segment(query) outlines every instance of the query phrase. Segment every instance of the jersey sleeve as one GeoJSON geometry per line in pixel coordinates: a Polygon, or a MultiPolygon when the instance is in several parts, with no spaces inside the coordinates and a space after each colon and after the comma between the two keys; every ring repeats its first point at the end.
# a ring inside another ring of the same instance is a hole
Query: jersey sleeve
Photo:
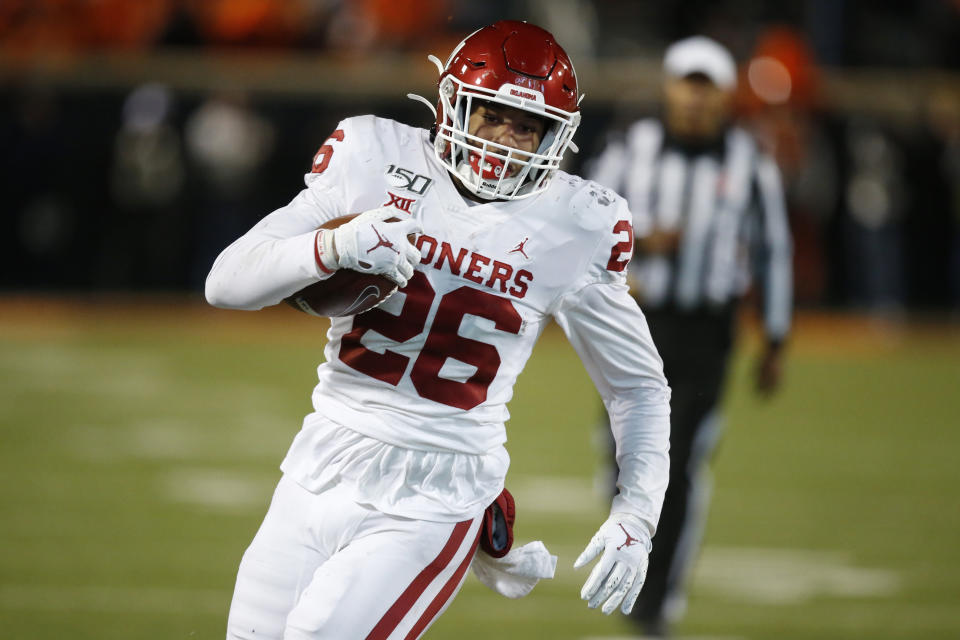
{"type": "Polygon", "coordinates": [[[206,280],[205,294],[209,304],[225,308],[253,310],[276,304],[293,293],[325,276],[317,264],[317,228],[326,221],[347,214],[350,198],[348,177],[358,155],[364,153],[363,119],[351,118],[341,122],[333,133],[320,147],[312,162],[312,171],[305,176],[306,187],[287,205],[269,214],[222,252],[215,261],[206,280]]]}
{"type": "Polygon", "coordinates": [[[348,207],[356,197],[356,189],[363,181],[358,177],[364,173],[359,167],[368,163],[374,153],[374,146],[378,119],[371,116],[361,116],[344,119],[318,149],[312,162],[310,172],[305,175],[304,180],[308,190],[317,196],[335,203],[346,215],[348,207]]]}
{"type": "Polygon", "coordinates": [[[594,183],[589,183],[571,200],[573,208],[584,207],[580,215],[592,225],[590,240],[593,244],[588,263],[576,285],[562,296],[552,314],[583,362],[602,398],[611,420],[611,428],[616,442],[620,493],[613,501],[612,511],[634,513],[646,523],[652,537],[658,521],[668,480],[669,466],[669,389],[664,375],[662,362],[653,343],[645,318],[629,292],[625,274],[633,250],[632,215],[623,199],[594,183]]]}
{"type": "Polygon", "coordinates": [[[653,343],[645,318],[623,282],[596,282],[566,296],[554,317],[583,362],[602,399],[610,418],[610,425],[616,444],[616,457],[620,470],[618,479],[619,495],[614,498],[611,511],[633,513],[645,522],[651,538],[655,532],[669,478],[669,405],[670,391],[664,375],[662,362],[653,343]]]}
{"type": "Polygon", "coordinates": [[[576,189],[569,197],[570,233],[578,237],[580,243],[585,249],[581,256],[581,263],[572,271],[578,275],[571,281],[569,290],[577,290],[591,283],[610,282],[626,282],[626,271],[633,254],[634,242],[632,221],[633,217],[625,200],[610,189],[592,181],[576,182],[576,189]]]}

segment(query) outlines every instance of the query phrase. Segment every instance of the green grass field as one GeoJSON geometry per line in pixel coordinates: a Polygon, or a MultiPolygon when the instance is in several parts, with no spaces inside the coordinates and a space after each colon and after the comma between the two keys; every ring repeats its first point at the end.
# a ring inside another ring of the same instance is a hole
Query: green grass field
{"type": "MultiPolygon", "coordinates": [[[[222,638],[237,562],[263,516],[286,448],[306,413],[326,324],[283,308],[255,314],[209,310],[199,303],[153,301],[147,305],[8,299],[0,305],[0,637],[8,640],[222,638]]],[[[802,318],[790,354],[786,387],[774,401],[760,401],[750,392],[751,341],[743,342],[728,386],[726,435],[716,462],[714,498],[703,553],[693,578],[688,615],[677,629],[679,638],[723,639],[896,638],[960,638],[960,328],[957,324],[881,328],[853,318],[802,318]]],[[[426,637],[459,639],[626,638],[631,630],[621,619],[589,611],[577,596],[587,570],[572,571],[573,560],[604,517],[604,505],[591,488],[599,456],[591,441],[597,403],[588,378],[558,330],[547,330],[518,386],[508,430],[513,464],[508,481],[519,504],[518,540],[542,539],[560,558],[558,575],[521,601],[507,601],[469,578],[460,596],[426,637]]]]}

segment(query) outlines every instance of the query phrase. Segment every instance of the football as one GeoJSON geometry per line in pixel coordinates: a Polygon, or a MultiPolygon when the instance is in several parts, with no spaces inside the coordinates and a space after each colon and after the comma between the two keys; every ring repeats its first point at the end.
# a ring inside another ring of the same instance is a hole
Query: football
{"type": "MultiPolygon", "coordinates": [[[[396,283],[381,275],[363,273],[349,269],[340,269],[328,278],[311,284],[283,300],[296,309],[315,316],[326,317],[350,316],[362,313],[378,305],[398,289],[396,283]]],[[[348,222],[359,214],[350,214],[327,221],[320,229],[332,229],[348,222]]]]}

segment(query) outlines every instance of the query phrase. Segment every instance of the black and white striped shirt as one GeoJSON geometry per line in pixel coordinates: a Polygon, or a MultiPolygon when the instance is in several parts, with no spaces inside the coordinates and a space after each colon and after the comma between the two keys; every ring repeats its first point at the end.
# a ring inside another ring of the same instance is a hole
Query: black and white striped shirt
{"type": "Polygon", "coordinates": [[[716,148],[692,152],[670,142],[659,119],[645,119],[632,124],[622,141],[610,143],[594,163],[590,177],[624,195],[631,207],[635,237],[640,238],[654,230],[682,232],[675,253],[646,256],[638,247],[630,266],[630,275],[641,304],[647,308],[674,307],[682,311],[722,307],[742,296],[755,276],[761,282],[764,304],[763,315],[767,338],[781,341],[789,331],[792,306],[791,241],[779,169],[771,158],[758,150],[755,141],[745,130],[732,126],[716,148]]]}

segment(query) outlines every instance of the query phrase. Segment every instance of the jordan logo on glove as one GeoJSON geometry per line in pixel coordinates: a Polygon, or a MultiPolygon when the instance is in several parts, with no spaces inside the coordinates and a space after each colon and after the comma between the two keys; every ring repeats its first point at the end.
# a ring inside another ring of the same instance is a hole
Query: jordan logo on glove
{"type": "Polygon", "coordinates": [[[374,246],[367,250],[367,254],[382,246],[389,249],[395,253],[400,253],[394,246],[392,242],[384,238],[375,227],[371,224],[371,228],[378,237],[378,242],[374,246]]]}
{"type": "Polygon", "coordinates": [[[618,524],[623,531],[626,536],[626,539],[624,543],[617,547],[617,551],[625,547],[629,547],[639,541],[630,535],[626,530],[622,524],[618,522],[618,524]]]}

